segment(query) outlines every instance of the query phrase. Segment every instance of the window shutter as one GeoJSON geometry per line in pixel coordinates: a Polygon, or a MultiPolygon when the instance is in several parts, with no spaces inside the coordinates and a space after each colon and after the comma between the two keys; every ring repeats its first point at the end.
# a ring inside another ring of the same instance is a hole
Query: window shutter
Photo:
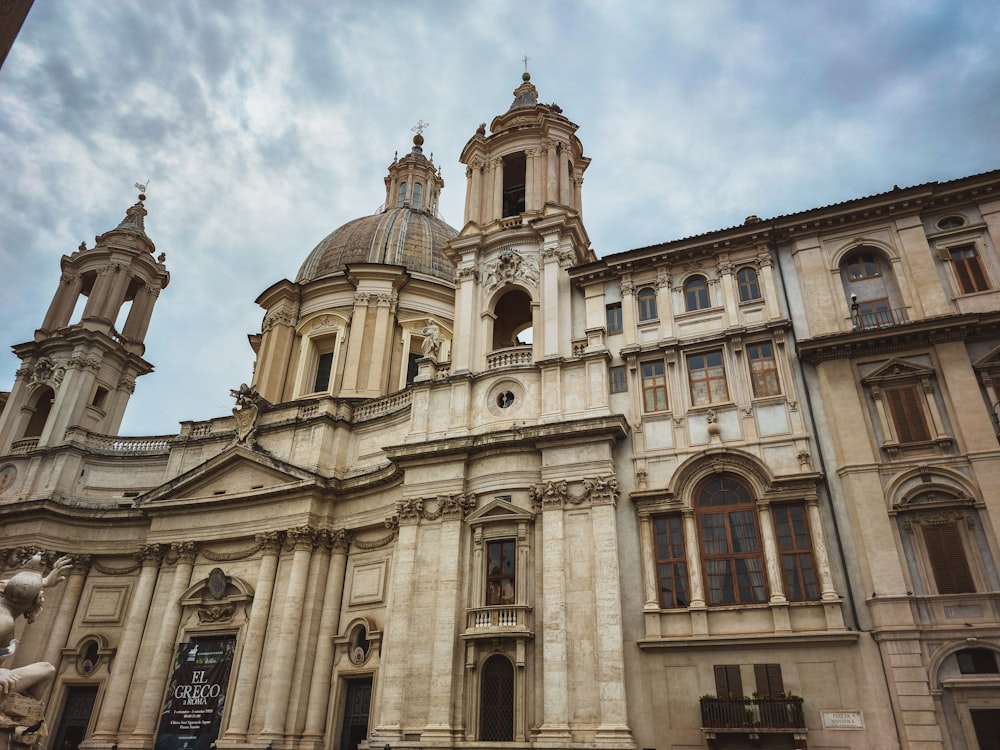
{"type": "Polygon", "coordinates": [[[756,694],[769,697],[780,697],[784,695],[784,690],[781,672],[781,668],[779,664],[754,664],[756,687],[756,694]]]}
{"type": "Polygon", "coordinates": [[[971,593],[975,592],[975,587],[963,548],[961,536],[956,523],[946,523],[944,524],[923,525],[922,529],[929,562],[935,579],[938,594],[971,593]]]}
{"type": "Polygon", "coordinates": [[[930,436],[921,404],[919,394],[915,385],[905,387],[888,389],[884,391],[899,443],[907,443],[929,440],[930,436]]]}
{"type": "Polygon", "coordinates": [[[715,665],[714,667],[717,695],[720,699],[731,696],[735,697],[743,697],[743,691],[739,665],[715,665]]]}

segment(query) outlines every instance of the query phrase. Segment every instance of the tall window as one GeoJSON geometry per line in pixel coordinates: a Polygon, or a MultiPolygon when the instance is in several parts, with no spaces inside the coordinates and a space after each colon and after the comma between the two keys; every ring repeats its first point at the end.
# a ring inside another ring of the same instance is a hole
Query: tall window
{"type": "Polygon", "coordinates": [[[642,384],[644,407],[645,412],[665,411],[668,407],[664,365],[663,359],[641,363],[642,384]]]}
{"type": "Polygon", "coordinates": [[[686,310],[692,311],[710,308],[709,290],[707,280],[701,276],[696,276],[689,279],[684,285],[685,302],[686,310]]]}
{"type": "Polygon", "coordinates": [[[515,540],[510,540],[490,541],[487,546],[487,558],[486,605],[512,605],[515,601],[515,540]]]}
{"type": "Polygon", "coordinates": [[[487,659],[482,668],[480,690],[480,713],[479,740],[486,742],[511,742],[514,738],[514,670],[510,660],[499,654],[494,654],[487,659]]]}
{"type": "Polygon", "coordinates": [[[773,348],[771,342],[761,342],[746,345],[746,350],[749,363],[753,395],[757,398],[777,395],[781,393],[776,364],[773,353],[773,348]]]}
{"type": "Polygon", "coordinates": [[[608,335],[620,334],[623,330],[622,305],[621,301],[606,305],[606,327],[608,335]]]}
{"type": "Polygon", "coordinates": [[[517,216],[525,211],[526,160],[524,152],[520,152],[503,157],[503,217],[517,216]]]}
{"type": "Polygon", "coordinates": [[[614,366],[609,368],[610,378],[610,392],[614,393],[627,392],[626,370],[624,366],[614,366]]]}
{"type": "Polygon", "coordinates": [[[418,210],[421,208],[422,186],[420,183],[415,183],[413,188],[412,209],[418,210]]]}
{"type": "Polygon", "coordinates": [[[786,598],[791,601],[802,601],[819,599],[819,593],[805,507],[801,504],[773,506],[772,511],[779,553],[786,598]]]}
{"type": "Polygon", "coordinates": [[[721,698],[732,697],[743,697],[743,691],[740,667],[739,665],[714,665],[714,674],[716,685],[717,696],[721,698]]]}
{"type": "Polygon", "coordinates": [[[723,362],[722,350],[688,356],[688,363],[689,376],[692,405],[698,406],[729,401],[728,390],[723,362]]]}
{"type": "Polygon", "coordinates": [[[962,537],[956,521],[942,523],[929,523],[920,525],[922,532],[928,559],[938,594],[974,593],[976,589],[964,550],[962,537]]]}
{"type": "Polygon", "coordinates": [[[964,295],[989,290],[989,285],[974,244],[969,244],[951,248],[949,251],[952,264],[960,290],[964,295]]]}
{"type": "Polygon", "coordinates": [[[662,608],[670,608],[685,607],[689,605],[688,586],[682,520],[680,516],[674,515],[653,519],[656,537],[657,573],[659,592],[659,603],[662,608]]]}
{"type": "Polygon", "coordinates": [[[867,252],[854,254],[847,262],[847,271],[849,279],[854,280],[859,280],[869,278],[873,278],[881,275],[880,265],[877,257],[874,253],[867,252]]]}
{"type": "Polygon", "coordinates": [[[639,291],[637,295],[637,299],[639,307],[639,318],[640,322],[648,321],[657,319],[658,315],[656,301],[656,297],[654,289],[647,287],[639,291]]]}
{"type": "Polygon", "coordinates": [[[697,501],[696,510],[701,540],[705,582],[708,605],[746,604],[766,602],[767,592],[755,503],[746,487],[736,477],[724,474],[720,477],[709,479],[702,484],[696,494],[697,501]]]}
{"type": "Polygon", "coordinates": [[[760,289],[757,271],[751,267],[745,267],[738,270],[736,275],[738,287],[739,297],[741,302],[747,302],[761,299],[760,289]]]}
{"type": "Polygon", "coordinates": [[[405,205],[406,193],[407,189],[407,185],[404,181],[399,187],[398,200],[397,207],[402,207],[405,205]]]}
{"type": "Polygon", "coordinates": [[[910,443],[926,441],[931,439],[923,406],[923,395],[917,385],[907,385],[898,387],[885,388],[883,392],[896,435],[898,443],[910,443]]]}
{"type": "Polygon", "coordinates": [[[313,389],[314,393],[325,392],[329,390],[332,370],[333,358],[333,352],[327,352],[319,355],[313,389]]]}

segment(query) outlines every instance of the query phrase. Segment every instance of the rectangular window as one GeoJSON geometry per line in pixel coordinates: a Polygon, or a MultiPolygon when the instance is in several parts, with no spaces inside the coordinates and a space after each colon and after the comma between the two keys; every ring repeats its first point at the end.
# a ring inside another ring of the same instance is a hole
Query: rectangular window
{"type": "Polygon", "coordinates": [[[781,393],[776,364],[773,353],[773,348],[771,342],[762,342],[760,343],[748,344],[746,348],[750,369],[752,387],[754,396],[758,398],[777,395],[781,393]]]}
{"type": "Polygon", "coordinates": [[[989,286],[979,258],[974,245],[970,244],[952,248],[949,251],[955,274],[962,294],[970,294],[987,290],[989,286]]]}
{"type": "Polygon", "coordinates": [[[641,363],[641,367],[644,409],[647,412],[665,411],[668,407],[664,364],[662,360],[641,363]]]}
{"type": "Polygon", "coordinates": [[[609,369],[610,377],[610,392],[614,393],[627,392],[626,370],[624,366],[614,366],[609,369]]]}
{"type": "Polygon", "coordinates": [[[660,607],[665,608],[687,607],[689,603],[687,573],[682,520],[681,516],[658,517],[654,521],[656,540],[657,572],[660,607]]]}
{"type": "Polygon", "coordinates": [[[320,354],[318,361],[316,376],[314,383],[313,392],[325,392],[329,390],[333,359],[333,352],[320,354]]]}
{"type": "Polygon", "coordinates": [[[716,690],[718,698],[739,697],[743,697],[743,690],[739,665],[714,665],[714,671],[716,686],[716,690]]]}
{"type": "Polygon", "coordinates": [[[897,441],[901,444],[928,441],[931,437],[922,405],[923,397],[918,387],[914,385],[886,389],[883,394],[895,429],[897,441]]]}
{"type": "Polygon", "coordinates": [[[780,558],[785,593],[788,600],[793,601],[815,600],[819,598],[814,562],[805,507],[800,505],[790,505],[772,506],[772,512],[780,558]]]}
{"type": "Polygon", "coordinates": [[[723,363],[723,355],[721,350],[688,356],[688,364],[692,405],[697,406],[724,402],[729,400],[728,390],[723,363]]]}
{"type": "Polygon", "coordinates": [[[956,522],[922,525],[922,531],[930,565],[939,594],[974,593],[976,590],[964,551],[962,537],[956,522]]]}
{"type": "Polygon", "coordinates": [[[514,605],[515,579],[515,540],[501,540],[488,542],[487,551],[486,605],[514,605]]]}
{"type": "Polygon", "coordinates": [[[621,302],[606,305],[606,326],[608,335],[613,335],[622,333],[623,329],[622,308],[621,302]]]}

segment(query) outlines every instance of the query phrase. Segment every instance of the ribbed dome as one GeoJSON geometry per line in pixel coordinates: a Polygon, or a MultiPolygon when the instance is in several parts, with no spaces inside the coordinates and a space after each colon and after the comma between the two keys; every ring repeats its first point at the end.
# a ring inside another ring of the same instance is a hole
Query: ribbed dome
{"type": "Polygon", "coordinates": [[[297,282],[310,281],[344,269],[348,263],[380,263],[403,266],[411,271],[432,275],[449,281],[453,279],[454,269],[443,253],[444,245],[457,234],[457,230],[426,212],[399,206],[374,215],[352,220],[335,230],[318,244],[302,265],[296,278],[297,282]]]}

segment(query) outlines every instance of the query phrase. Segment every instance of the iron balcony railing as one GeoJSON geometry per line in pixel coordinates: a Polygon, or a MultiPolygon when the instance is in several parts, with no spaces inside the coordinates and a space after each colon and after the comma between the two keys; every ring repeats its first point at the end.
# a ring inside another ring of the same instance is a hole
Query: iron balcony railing
{"type": "Polygon", "coordinates": [[[871,330],[897,326],[907,322],[906,308],[897,308],[895,309],[873,310],[862,311],[857,309],[852,311],[852,323],[855,330],[871,330]]]}
{"type": "Polygon", "coordinates": [[[704,728],[719,729],[744,729],[748,731],[771,730],[796,730],[805,728],[803,705],[803,699],[797,696],[777,697],[742,697],[720,698],[708,696],[700,698],[701,706],[702,724],[704,728]]]}

